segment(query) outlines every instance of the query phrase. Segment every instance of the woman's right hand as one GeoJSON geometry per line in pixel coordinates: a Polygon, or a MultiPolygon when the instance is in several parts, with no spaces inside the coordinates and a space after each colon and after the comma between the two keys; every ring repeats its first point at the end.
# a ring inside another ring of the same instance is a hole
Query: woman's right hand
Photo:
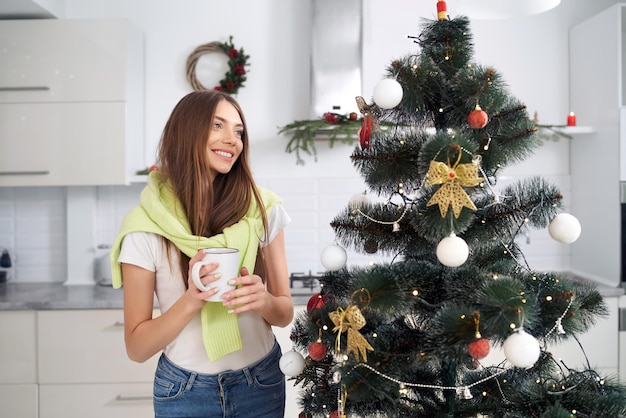
{"type": "Polygon", "coordinates": [[[188,276],[188,288],[187,293],[195,300],[199,301],[202,307],[206,302],[205,300],[214,295],[219,291],[219,289],[209,284],[215,281],[220,277],[212,273],[218,268],[218,263],[209,263],[203,266],[199,270],[200,280],[205,286],[209,288],[206,292],[197,287],[192,278],[192,268],[194,264],[203,260],[204,256],[204,250],[200,249],[189,261],[188,276]]]}

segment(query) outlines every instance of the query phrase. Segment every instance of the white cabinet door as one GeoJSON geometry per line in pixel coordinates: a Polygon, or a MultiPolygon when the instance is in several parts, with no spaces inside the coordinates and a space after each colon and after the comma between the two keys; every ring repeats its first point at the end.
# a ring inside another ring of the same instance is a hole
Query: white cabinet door
{"type": "MultiPolygon", "coordinates": [[[[296,385],[294,380],[286,377],[286,392],[285,417],[297,417],[301,409],[298,403],[299,401],[299,392],[302,388],[302,382],[296,385]]],[[[295,348],[290,338],[290,334],[296,317],[306,310],[306,306],[300,305],[296,305],[294,308],[294,320],[287,326],[283,328],[279,327],[272,327],[277,340],[280,345],[283,354],[295,348]]]]}
{"type": "Polygon", "coordinates": [[[42,19],[38,20],[0,20],[0,95],[0,102],[9,103],[23,102],[118,101],[127,99],[127,88],[134,88],[127,84],[140,81],[142,74],[138,74],[139,80],[130,79],[133,72],[142,71],[142,37],[138,30],[123,19],[71,20],[42,19]]]}
{"type": "MultiPolygon", "coordinates": [[[[30,383],[35,384],[37,380],[36,363],[36,326],[35,322],[36,314],[34,311],[0,311],[0,384],[7,384],[30,383]]],[[[0,394],[2,394],[5,387],[0,388],[0,394]]],[[[5,404],[0,400],[0,405],[5,404]]]]}
{"type": "Polygon", "coordinates": [[[157,354],[145,363],[139,364],[128,359],[125,348],[123,330],[123,310],[67,310],[37,311],[39,384],[114,383],[152,382],[158,358],[157,354]]]}
{"type": "Polygon", "coordinates": [[[0,416],[9,418],[38,418],[38,413],[37,384],[8,385],[0,384],[0,416]]]}
{"type": "Polygon", "coordinates": [[[27,104],[0,104],[0,186],[73,185],[92,185],[125,184],[127,176],[131,176],[131,156],[127,147],[127,136],[125,120],[126,105],[122,102],[111,102],[107,103],[49,103],[27,104]]]}
{"type": "Polygon", "coordinates": [[[74,186],[127,185],[137,170],[145,168],[143,160],[143,68],[143,38],[139,30],[124,19],[63,20],[42,19],[38,20],[0,20],[0,186],[74,186]]]}
{"type": "Polygon", "coordinates": [[[622,68],[626,55],[622,49],[622,21],[625,9],[621,3],[615,5],[570,28],[569,44],[570,80],[570,106],[580,115],[584,115],[587,124],[597,127],[597,133],[589,138],[574,138],[570,143],[571,187],[572,192],[569,211],[577,217],[583,227],[581,237],[570,246],[571,272],[579,276],[615,287],[619,286],[622,253],[620,231],[621,217],[620,194],[620,107],[626,99],[620,90],[626,87],[624,80],[626,69],[622,68]],[[595,181],[601,171],[602,181],[595,181]]]}
{"type": "Polygon", "coordinates": [[[45,418],[147,418],[154,417],[152,402],[152,384],[88,384],[66,385],[40,385],[40,409],[39,418],[45,418]]]}

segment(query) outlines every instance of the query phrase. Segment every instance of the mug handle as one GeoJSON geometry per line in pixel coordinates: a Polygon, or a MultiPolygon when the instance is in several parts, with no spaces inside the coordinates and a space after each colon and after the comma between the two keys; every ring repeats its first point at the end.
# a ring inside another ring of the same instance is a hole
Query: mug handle
{"type": "Polygon", "coordinates": [[[201,268],[206,265],[212,263],[210,262],[201,260],[201,261],[196,262],[192,267],[191,276],[194,283],[199,290],[203,291],[207,291],[211,288],[205,286],[201,281],[200,278],[199,273],[201,268]]]}

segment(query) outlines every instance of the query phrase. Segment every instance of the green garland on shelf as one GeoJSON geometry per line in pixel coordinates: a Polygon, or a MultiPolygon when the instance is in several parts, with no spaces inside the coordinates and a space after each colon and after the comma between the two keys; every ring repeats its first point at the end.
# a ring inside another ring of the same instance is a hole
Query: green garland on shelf
{"type": "Polygon", "coordinates": [[[563,138],[572,139],[572,135],[566,133],[561,130],[568,127],[565,125],[551,125],[535,124],[535,126],[539,131],[539,138],[547,140],[557,140],[563,138]]]}
{"type": "Polygon", "coordinates": [[[347,115],[331,112],[325,112],[322,118],[310,120],[297,120],[283,127],[279,128],[278,134],[290,134],[291,138],[286,146],[285,151],[289,153],[295,153],[297,159],[296,164],[303,165],[305,161],[301,156],[302,152],[312,156],[317,162],[317,150],[315,144],[316,138],[321,138],[328,139],[331,149],[336,141],[348,144],[353,142],[358,136],[358,131],[362,124],[362,118],[359,118],[357,113],[353,112],[347,115]]]}
{"type": "MultiPolygon", "coordinates": [[[[292,135],[285,148],[286,153],[296,153],[296,164],[301,165],[305,163],[301,153],[311,155],[317,162],[317,150],[315,144],[316,139],[324,139],[329,141],[329,147],[333,147],[335,140],[348,145],[358,138],[358,132],[362,124],[362,118],[357,117],[354,112],[348,115],[343,115],[336,113],[326,112],[322,118],[310,120],[298,120],[279,128],[278,134],[292,135]]],[[[562,131],[565,125],[551,125],[535,124],[540,139],[555,141],[561,138],[571,139],[572,136],[562,131]]]]}

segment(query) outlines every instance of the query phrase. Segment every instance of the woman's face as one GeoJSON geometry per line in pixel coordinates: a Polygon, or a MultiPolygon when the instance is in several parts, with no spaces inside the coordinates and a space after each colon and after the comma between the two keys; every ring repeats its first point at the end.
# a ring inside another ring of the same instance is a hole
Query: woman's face
{"type": "Polygon", "coordinates": [[[208,133],[208,138],[207,151],[211,173],[213,178],[218,174],[225,174],[229,172],[243,150],[243,143],[244,125],[238,112],[234,106],[225,100],[221,100],[217,106],[213,123],[208,133]]]}

